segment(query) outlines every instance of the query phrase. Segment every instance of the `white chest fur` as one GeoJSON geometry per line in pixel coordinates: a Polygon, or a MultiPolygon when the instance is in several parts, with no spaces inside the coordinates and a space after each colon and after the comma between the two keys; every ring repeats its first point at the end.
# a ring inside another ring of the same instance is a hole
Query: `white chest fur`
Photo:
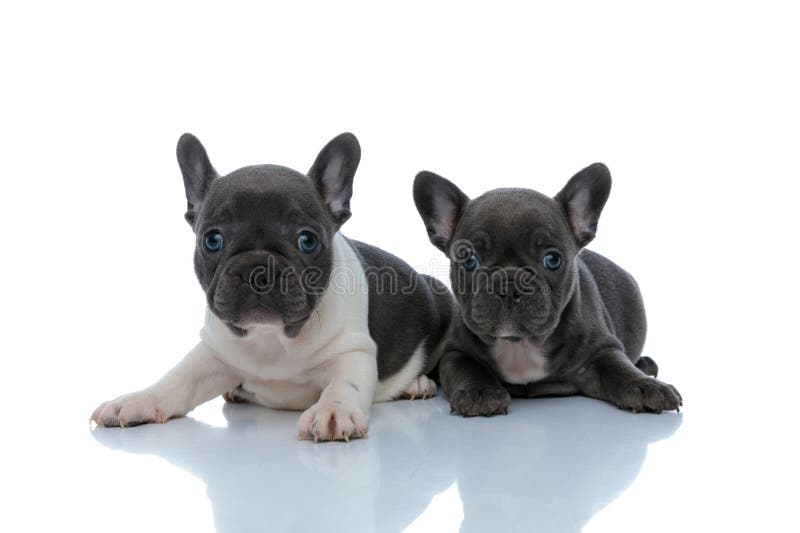
{"type": "Polygon", "coordinates": [[[521,384],[539,380],[547,376],[547,360],[538,346],[527,341],[514,342],[499,340],[493,346],[491,354],[500,373],[504,380],[510,383],[521,384]]]}
{"type": "Polygon", "coordinates": [[[375,357],[376,347],[369,334],[367,317],[368,307],[368,289],[361,265],[350,245],[337,233],[333,242],[334,267],[331,277],[331,284],[323,296],[317,308],[295,339],[286,337],[281,326],[264,326],[252,328],[244,338],[235,337],[210,311],[201,334],[203,341],[218,353],[220,359],[237,370],[247,391],[255,394],[258,402],[273,407],[305,409],[318,398],[321,391],[330,380],[329,367],[332,360],[341,354],[352,352],[365,352],[375,357]]]}

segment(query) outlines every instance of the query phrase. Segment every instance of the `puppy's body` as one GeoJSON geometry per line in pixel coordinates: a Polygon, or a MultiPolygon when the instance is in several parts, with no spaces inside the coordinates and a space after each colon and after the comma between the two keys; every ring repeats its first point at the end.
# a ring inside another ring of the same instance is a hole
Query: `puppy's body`
{"type": "Polygon", "coordinates": [[[153,386],[100,405],[91,418],[101,425],[120,426],[162,421],[185,414],[198,405],[222,393],[229,401],[249,401],[276,408],[305,410],[298,423],[298,436],[318,440],[345,440],[366,435],[371,403],[402,397],[428,397],[435,394],[435,384],[425,376],[436,365],[455,304],[447,289],[415,271],[403,261],[375,247],[346,239],[338,230],[349,217],[349,202],[360,150],[355,137],[346,133],[326,144],[307,176],[285,167],[270,165],[246,167],[220,178],[198,140],[187,134],[178,143],[178,157],[186,187],[188,206],[186,218],[196,233],[195,272],[207,296],[208,312],[200,343],[172,370],[153,386]]]}
{"type": "Polygon", "coordinates": [[[376,401],[383,401],[397,397],[396,388],[412,379],[409,395],[426,397],[433,393],[431,381],[413,382],[416,377],[431,373],[437,365],[447,333],[451,327],[456,304],[452,294],[444,284],[430,276],[418,273],[403,261],[379,248],[359,241],[349,240],[364,269],[366,281],[369,289],[369,330],[372,338],[376,340],[378,352],[378,387],[376,393],[376,401]]]}
{"type": "MultiPolygon", "coordinates": [[[[238,398],[280,409],[306,410],[316,402],[329,379],[329,367],[339,354],[351,352],[376,353],[377,382],[370,402],[382,402],[400,397],[416,377],[429,373],[438,360],[438,344],[450,323],[451,309],[446,305],[449,295],[444,293],[443,315],[436,314],[435,298],[425,277],[412,270],[399,259],[381,250],[337,234],[334,238],[332,283],[327,289],[313,315],[295,337],[286,336],[281,325],[255,326],[245,338],[235,334],[213,313],[208,312],[205,326],[201,331],[201,339],[242,378],[236,393],[238,398]],[[404,287],[418,286],[400,305],[392,305],[393,294],[383,291],[369,269],[390,265],[405,274],[404,287]],[[365,263],[361,250],[367,250],[380,264],[365,263]],[[420,341],[418,333],[410,334],[409,328],[432,332],[420,341]],[[383,328],[387,320],[396,327],[383,328]]],[[[362,370],[354,364],[352,369],[342,371],[353,377],[352,384],[360,382],[356,375],[362,370]]]]}
{"type": "Polygon", "coordinates": [[[524,397],[583,393],[635,411],[657,411],[677,409],[681,400],[676,388],[654,379],[658,368],[652,360],[641,355],[646,333],[646,319],[639,287],[630,275],[605,257],[582,248],[594,237],[600,212],[610,191],[610,177],[604,165],[595,164],[576,175],[554,199],[528,189],[497,189],[471,200],[448,180],[427,172],[420,173],[415,183],[415,200],[433,243],[451,257],[451,281],[461,308],[461,319],[455,321],[440,363],[439,375],[454,412],[468,416],[506,413],[511,394],[524,397]]]}
{"type": "Polygon", "coordinates": [[[636,363],[640,360],[646,332],[646,318],[642,299],[636,282],[628,273],[603,256],[589,250],[582,250],[575,258],[578,279],[576,288],[564,310],[554,331],[544,340],[525,338],[518,340],[492,339],[482,338],[474,333],[461,320],[454,325],[454,332],[447,344],[448,350],[468,352],[498,376],[506,389],[514,395],[522,397],[575,394],[580,392],[575,379],[593,352],[595,346],[617,338],[624,353],[631,362],[636,363]]]}

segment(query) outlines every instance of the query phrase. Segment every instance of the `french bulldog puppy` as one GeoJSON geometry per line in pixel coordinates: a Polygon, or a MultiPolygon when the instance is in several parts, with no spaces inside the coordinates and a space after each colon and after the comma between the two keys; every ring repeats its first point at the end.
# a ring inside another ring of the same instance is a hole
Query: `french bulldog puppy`
{"type": "Polygon", "coordinates": [[[247,401],[278,409],[305,410],[298,421],[298,438],[318,440],[345,440],[366,436],[371,404],[400,397],[423,398],[435,395],[436,384],[425,375],[435,368],[456,304],[446,287],[432,278],[418,273],[400,259],[372,246],[345,238],[338,230],[351,214],[349,205],[354,175],[360,160],[360,146],[354,135],[345,132],[325,145],[307,175],[280,165],[247,166],[219,177],[197,137],[185,133],[177,144],[177,157],[184,181],[188,207],[185,217],[196,235],[195,273],[207,297],[206,321],[196,347],[155,385],[100,405],[90,418],[100,426],[130,426],[183,416],[198,405],[222,394],[228,401],[247,401]]]}
{"type": "Polygon", "coordinates": [[[640,355],[645,341],[646,319],[640,290],[631,275],[606,258],[584,248],[595,236],[598,220],[610,192],[611,176],[605,165],[596,163],[577,173],[553,199],[531,189],[494,189],[472,200],[453,183],[431,172],[419,172],[414,183],[414,200],[433,244],[451,258],[451,284],[461,307],[461,320],[455,320],[440,362],[439,379],[454,412],[465,416],[488,416],[507,413],[511,395],[525,397],[581,394],[604,400],[629,410],[658,412],[678,409],[683,402],[676,388],[656,379],[658,367],[652,359],[640,355]]]}

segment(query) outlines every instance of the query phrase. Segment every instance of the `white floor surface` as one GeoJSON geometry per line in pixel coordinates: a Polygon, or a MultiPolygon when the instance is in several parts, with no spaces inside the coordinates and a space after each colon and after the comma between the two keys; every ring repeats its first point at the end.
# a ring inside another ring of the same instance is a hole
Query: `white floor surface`
{"type": "Polygon", "coordinates": [[[12,479],[5,482],[12,504],[2,519],[15,530],[136,531],[459,531],[614,531],[791,530],[798,525],[792,505],[797,494],[777,490],[774,481],[792,467],[793,445],[772,435],[768,446],[760,447],[759,420],[701,414],[690,393],[683,413],[633,414],[581,397],[513,401],[509,416],[469,419],[452,416],[444,398],[387,403],[375,406],[369,438],[352,442],[318,444],[294,440],[297,413],[274,411],[251,405],[231,405],[217,399],[195,410],[190,416],[163,424],[122,429],[100,428],[50,419],[46,413],[34,413],[42,423],[15,435],[23,462],[11,462],[12,479]]]}

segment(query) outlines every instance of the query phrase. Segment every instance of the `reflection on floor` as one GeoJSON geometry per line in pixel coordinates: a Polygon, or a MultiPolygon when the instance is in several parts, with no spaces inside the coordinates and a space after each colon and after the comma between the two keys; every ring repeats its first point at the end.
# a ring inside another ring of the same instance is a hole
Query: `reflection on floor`
{"type": "Polygon", "coordinates": [[[640,471],[650,443],[670,436],[681,426],[682,414],[634,415],[598,401],[578,397],[513,401],[511,413],[506,417],[466,419],[450,415],[447,403],[439,396],[433,400],[395,402],[374,406],[369,439],[340,443],[317,444],[295,440],[297,413],[275,411],[251,405],[225,405],[221,408],[228,427],[208,425],[197,414],[165,424],[122,429],[98,428],[91,435],[105,447],[129,453],[157,455],[205,482],[217,530],[222,532],[318,530],[347,531],[454,530],[473,532],[517,530],[576,531],[630,485],[640,471]]]}

